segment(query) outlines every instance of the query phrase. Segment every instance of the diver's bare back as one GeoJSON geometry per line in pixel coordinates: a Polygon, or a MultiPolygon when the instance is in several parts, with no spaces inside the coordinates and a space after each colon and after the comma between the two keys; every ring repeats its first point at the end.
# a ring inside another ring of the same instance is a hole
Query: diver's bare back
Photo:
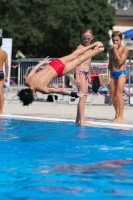
{"type": "Polygon", "coordinates": [[[7,53],[0,48],[0,71],[4,70],[3,69],[3,65],[6,60],[7,56],[7,53]]]}
{"type": "Polygon", "coordinates": [[[35,90],[40,90],[45,88],[43,87],[47,87],[52,80],[56,77],[57,77],[57,73],[55,71],[51,66],[47,65],[45,68],[36,73],[35,73],[32,75],[29,74],[26,78],[26,79],[25,83],[28,84],[29,87],[34,87],[35,90]]]}
{"type": "MultiPolygon", "coordinates": [[[[85,61],[81,64],[80,65],[80,70],[82,70],[88,72],[91,65],[91,58],[89,58],[89,59],[85,61]]],[[[84,46],[82,44],[77,47],[78,48],[84,48],[84,46]]],[[[85,52],[86,53],[87,53],[93,50],[91,49],[85,52]]]]}
{"type": "MultiPolygon", "coordinates": [[[[111,61],[111,69],[109,70],[114,71],[118,71],[126,69],[125,68],[125,63],[124,63],[121,65],[120,66],[115,55],[113,48],[110,49],[111,61]]],[[[123,51],[127,48],[123,46],[121,46],[118,50],[118,54],[121,58],[121,55],[125,52],[123,51]]]]}

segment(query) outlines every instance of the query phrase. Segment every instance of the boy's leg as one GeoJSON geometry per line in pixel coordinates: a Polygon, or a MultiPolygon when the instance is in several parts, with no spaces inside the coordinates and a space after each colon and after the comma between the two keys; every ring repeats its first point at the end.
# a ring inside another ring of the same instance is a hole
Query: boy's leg
{"type": "Polygon", "coordinates": [[[80,124],[80,120],[81,122],[80,117],[80,112],[79,107],[79,103],[78,101],[77,109],[77,113],[76,117],[75,124],[80,124]]]}
{"type": "MultiPolygon", "coordinates": [[[[65,64],[65,68],[63,72],[63,75],[71,71],[72,71],[83,62],[96,55],[104,50],[103,46],[102,48],[95,47],[95,49],[79,56],[73,60],[65,64]]],[[[81,51],[79,50],[83,51],[81,50],[86,49],[86,47],[82,48],[75,51],[81,51]]],[[[64,63],[63,59],[64,59],[63,57],[61,61],[64,63]]]]}
{"type": "Polygon", "coordinates": [[[78,92],[72,92],[67,90],[63,88],[52,88],[48,87],[50,88],[46,87],[44,89],[43,87],[43,92],[46,93],[56,93],[69,95],[73,97],[78,98],[78,97],[83,98],[85,96],[87,95],[83,92],[82,91],[78,92]]]}
{"type": "Polygon", "coordinates": [[[86,96],[84,97],[79,99],[78,109],[79,113],[79,120],[77,117],[77,119],[79,122],[79,124],[84,126],[85,125],[90,125],[90,124],[88,121],[87,123],[84,117],[85,108],[85,104],[87,97],[86,96]]]}
{"type": "Polygon", "coordinates": [[[123,93],[124,87],[126,80],[126,76],[122,74],[123,75],[120,75],[117,81],[117,94],[119,109],[119,113],[118,117],[113,121],[117,122],[122,122],[123,120],[123,116],[124,104],[123,93]]]}
{"type": "Polygon", "coordinates": [[[4,114],[3,113],[4,99],[3,88],[4,82],[4,78],[3,80],[0,80],[0,114],[4,114]]]}
{"type": "Polygon", "coordinates": [[[92,44],[88,46],[84,46],[86,47],[76,49],[75,51],[68,55],[60,58],[59,59],[65,64],[75,59],[82,54],[83,54],[90,49],[92,49],[96,47],[96,46],[99,47],[103,46],[104,45],[100,42],[96,42],[95,44],[92,44]]]}
{"type": "Polygon", "coordinates": [[[61,61],[62,62],[65,64],[75,59],[80,55],[85,53],[90,47],[91,46],[87,46],[87,47],[76,49],[75,51],[68,55],[63,57],[59,58],[61,61]]]}
{"type": "Polygon", "coordinates": [[[111,77],[110,87],[111,95],[112,103],[114,107],[116,114],[115,113],[115,118],[117,118],[119,114],[119,109],[117,97],[117,89],[116,91],[117,87],[117,80],[115,80],[115,79],[111,77]]]}
{"type": "MultiPolygon", "coordinates": [[[[90,124],[88,121],[87,123],[84,117],[85,105],[85,104],[87,97],[88,96],[84,96],[84,97],[79,99],[79,102],[77,108],[77,115],[75,123],[78,124],[85,126],[86,125],[90,125],[90,124]]],[[[83,74],[78,75],[80,76],[80,90],[85,92],[86,94],[88,91],[88,78],[87,80],[83,74]]]]}

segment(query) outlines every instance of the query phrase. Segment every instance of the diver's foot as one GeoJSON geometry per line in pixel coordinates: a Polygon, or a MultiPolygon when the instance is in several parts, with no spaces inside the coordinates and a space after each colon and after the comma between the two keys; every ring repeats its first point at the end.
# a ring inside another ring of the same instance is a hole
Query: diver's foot
{"type": "Polygon", "coordinates": [[[104,47],[103,46],[101,47],[95,47],[94,49],[98,55],[100,53],[103,51],[104,51],[104,47]]]}
{"type": "Polygon", "coordinates": [[[3,110],[1,113],[0,111],[0,115],[3,115],[4,114],[3,110]]]}
{"type": "Polygon", "coordinates": [[[124,121],[125,120],[121,117],[118,117],[116,118],[112,121],[118,123],[116,122],[120,123],[123,123],[124,121]]]}
{"type": "Polygon", "coordinates": [[[97,47],[103,47],[103,43],[99,41],[98,41],[93,44],[97,47]]]}
{"type": "Polygon", "coordinates": [[[104,51],[104,46],[100,46],[102,47],[99,47],[99,52],[97,53],[99,53],[103,51],[104,51]]]}

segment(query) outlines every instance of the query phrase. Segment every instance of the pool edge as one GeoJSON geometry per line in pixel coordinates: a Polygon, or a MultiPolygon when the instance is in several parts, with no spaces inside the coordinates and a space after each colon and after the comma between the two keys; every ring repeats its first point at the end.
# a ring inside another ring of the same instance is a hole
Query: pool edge
{"type": "MultiPolygon", "coordinates": [[[[6,114],[2,114],[4,115],[0,115],[0,117],[5,118],[9,117],[10,118],[14,118],[25,119],[34,120],[54,122],[70,122],[74,123],[75,121],[76,120],[68,119],[52,118],[48,118],[38,117],[30,116],[16,115],[6,114]]],[[[95,125],[100,126],[104,126],[110,128],[133,128],[133,125],[129,124],[112,123],[101,122],[87,121],[89,122],[93,125],[91,126],[95,125]]]]}

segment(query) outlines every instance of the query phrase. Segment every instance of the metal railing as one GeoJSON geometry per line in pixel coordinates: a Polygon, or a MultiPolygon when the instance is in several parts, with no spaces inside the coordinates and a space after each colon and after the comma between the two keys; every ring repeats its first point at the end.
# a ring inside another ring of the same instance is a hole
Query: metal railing
{"type": "MultiPolygon", "coordinates": [[[[31,59],[17,60],[12,60],[11,73],[11,77],[10,77],[13,82],[14,80],[14,84],[16,84],[16,86],[20,87],[24,86],[25,76],[25,75],[29,69],[30,70],[37,64],[44,59],[42,58],[34,58],[36,59],[31,59]]],[[[92,63],[91,66],[91,73],[97,74],[108,74],[108,64],[107,62],[105,63],[92,63]]],[[[128,80],[127,84],[129,84],[129,89],[132,83],[133,85],[133,64],[132,62],[133,56],[129,58],[129,63],[126,64],[126,69],[128,73],[127,80],[128,80]]],[[[54,83],[57,84],[64,84],[64,76],[62,77],[58,77],[53,80],[54,83]]],[[[45,66],[43,66],[39,68],[41,69],[45,66]]],[[[11,83],[10,87],[12,85],[11,83]]],[[[72,73],[74,73],[73,71],[72,73]]]]}
{"type": "Polygon", "coordinates": [[[133,85],[133,63],[132,62],[133,56],[131,56],[129,60],[129,64],[128,71],[129,75],[128,79],[129,93],[128,91],[129,99],[129,105],[132,105],[133,105],[133,104],[131,104],[131,97],[132,93],[131,92],[131,88],[133,85]]]}
{"type": "MultiPolygon", "coordinates": [[[[10,78],[12,81],[10,85],[10,87],[13,83],[15,86],[15,83],[18,87],[22,86],[20,87],[24,86],[25,76],[28,70],[30,70],[41,61],[44,59],[31,59],[19,60],[21,61],[17,60],[12,60],[11,70],[11,74],[10,78]]],[[[55,84],[64,82],[62,77],[57,77],[59,78],[55,78],[53,81],[55,84]]],[[[46,66],[41,66],[39,70],[40,70],[46,66]]]]}

